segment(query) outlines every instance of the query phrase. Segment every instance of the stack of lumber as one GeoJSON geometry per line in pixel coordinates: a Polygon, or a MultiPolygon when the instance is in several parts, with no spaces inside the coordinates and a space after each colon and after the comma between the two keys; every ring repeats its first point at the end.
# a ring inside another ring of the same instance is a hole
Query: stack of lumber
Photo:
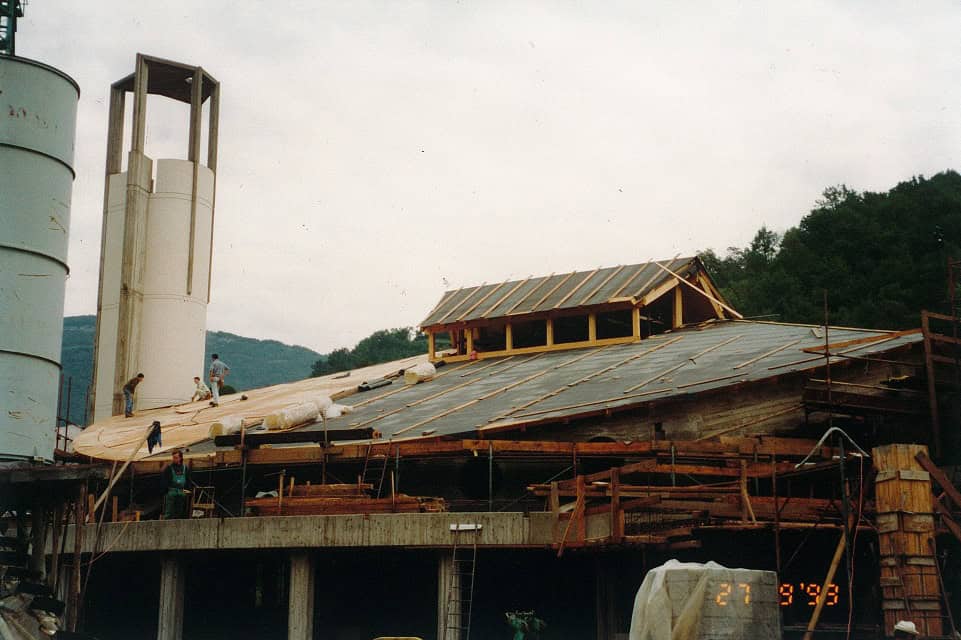
{"type": "Polygon", "coordinates": [[[373,498],[367,495],[373,486],[369,484],[358,483],[351,484],[293,485],[283,491],[283,495],[276,497],[267,497],[247,499],[246,506],[251,507],[256,515],[265,516],[292,515],[324,515],[345,514],[446,512],[446,504],[442,498],[409,496],[404,494],[397,494],[384,498],[373,498]]]}

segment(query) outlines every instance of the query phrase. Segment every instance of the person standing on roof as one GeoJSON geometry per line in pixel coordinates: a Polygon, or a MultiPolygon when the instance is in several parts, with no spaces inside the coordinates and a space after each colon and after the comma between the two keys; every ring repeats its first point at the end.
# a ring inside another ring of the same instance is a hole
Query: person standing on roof
{"type": "Polygon", "coordinates": [[[193,379],[195,386],[195,390],[192,396],[191,401],[207,400],[210,399],[212,394],[210,389],[207,385],[203,383],[200,377],[194,377],[193,379]]]}
{"type": "Polygon", "coordinates": [[[212,406],[218,406],[220,397],[220,388],[223,386],[225,377],[229,374],[230,369],[224,362],[220,360],[218,354],[215,353],[211,355],[211,364],[209,370],[209,379],[211,383],[211,388],[213,400],[211,401],[212,406]]]}
{"type": "Polygon", "coordinates": [[[138,373],[137,375],[126,382],[122,389],[125,401],[125,417],[132,417],[134,405],[133,397],[137,386],[144,378],[144,373],[138,373]]]}

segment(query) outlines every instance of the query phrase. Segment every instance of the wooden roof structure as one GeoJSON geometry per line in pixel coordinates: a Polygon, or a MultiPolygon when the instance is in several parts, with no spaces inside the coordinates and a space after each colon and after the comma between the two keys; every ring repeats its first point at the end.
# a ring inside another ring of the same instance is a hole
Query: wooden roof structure
{"type": "MultiPolygon", "coordinates": [[[[374,429],[383,436],[369,442],[395,442],[463,436],[484,437],[547,422],[568,420],[603,412],[623,410],[651,401],[720,389],[822,367],[824,338],[817,326],[744,321],[722,321],[660,335],[639,342],[448,364],[428,383],[404,386],[400,381],[345,401],[356,408],[353,414],[296,428],[300,431],[374,429]]],[[[242,402],[237,395],[213,408],[202,402],[145,411],[130,419],[117,416],[92,424],[74,441],[75,452],[99,460],[145,459],[149,456],[146,446],[131,451],[153,420],[160,420],[163,431],[162,453],[177,447],[191,446],[194,453],[210,454],[217,450],[208,434],[212,423],[228,416],[242,417],[250,427],[266,414],[323,393],[339,399],[356,394],[359,383],[396,373],[426,359],[427,355],[376,365],[345,374],[336,374],[246,392],[250,399],[242,402]]],[[[917,331],[903,332],[831,328],[832,362],[883,352],[917,343],[922,338],[917,331]]]]}
{"type": "MultiPolygon", "coordinates": [[[[651,292],[659,290],[665,282],[698,274],[710,282],[703,265],[697,257],[683,257],[666,260],[603,268],[508,281],[498,284],[484,284],[445,292],[440,301],[421,323],[422,328],[483,320],[618,303],[636,304],[651,301],[646,299],[651,292]]],[[[720,298],[715,286],[710,295],[720,298]]]]}

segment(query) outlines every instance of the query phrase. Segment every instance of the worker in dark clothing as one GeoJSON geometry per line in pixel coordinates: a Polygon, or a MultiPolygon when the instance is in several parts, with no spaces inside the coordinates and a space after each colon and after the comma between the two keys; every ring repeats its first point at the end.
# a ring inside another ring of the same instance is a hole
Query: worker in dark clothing
{"type": "Polygon", "coordinates": [[[162,474],[166,491],[164,498],[164,519],[179,519],[188,517],[188,501],[190,492],[188,488],[191,484],[189,467],[183,462],[183,453],[179,450],[175,450],[172,455],[172,463],[163,470],[162,474]]]}
{"type": "Polygon", "coordinates": [[[134,405],[133,398],[136,388],[144,378],[144,373],[138,373],[135,377],[130,379],[123,387],[122,389],[125,401],[125,417],[132,417],[134,405]]]}

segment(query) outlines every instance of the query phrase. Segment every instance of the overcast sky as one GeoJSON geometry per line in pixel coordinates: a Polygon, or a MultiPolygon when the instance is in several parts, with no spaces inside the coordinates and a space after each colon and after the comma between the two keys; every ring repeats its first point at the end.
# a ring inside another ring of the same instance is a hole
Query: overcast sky
{"type": "MultiPolygon", "coordinates": [[[[268,2],[173,0],[166,2],[31,0],[18,33],[18,54],[53,64],[81,85],[66,315],[96,313],[108,84],[132,72],[137,51],[203,67],[223,84],[212,298],[207,327],[308,346],[322,352],[352,344],[376,329],[417,324],[447,288],[690,254],[699,249],[745,245],[762,224],[780,232],[797,223],[827,186],[842,183],[859,190],[885,190],[908,177],[958,168],[961,137],[961,6],[956,2],[613,2],[268,2]]],[[[150,101],[146,152],[153,157],[186,157],[187,106],[166,107],[150,101]]]]}

